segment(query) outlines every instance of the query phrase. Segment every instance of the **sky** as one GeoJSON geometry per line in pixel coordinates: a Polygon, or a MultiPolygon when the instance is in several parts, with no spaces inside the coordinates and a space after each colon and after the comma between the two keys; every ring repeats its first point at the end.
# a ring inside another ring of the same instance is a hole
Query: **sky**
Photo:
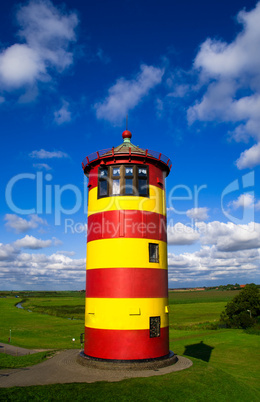
{"type": "Polygon", "coordinates": [[[46,0],[10,1],[1,3],[0,24],[0,158],[1,162],[0,199],[0,290],[78,290],[85,289],[87,181],[83,174],[81,163],[85,156],[97,150],[120,145],[127,115],[133,143],[141,147],[159,151],[171,158],[173,165],[167,180],[168,244],[169,288],[225,285],[229,283],[260,283],[260,186],[260,2],[248,0],[191,1],[151,0],[72,1],[46,0]]]}

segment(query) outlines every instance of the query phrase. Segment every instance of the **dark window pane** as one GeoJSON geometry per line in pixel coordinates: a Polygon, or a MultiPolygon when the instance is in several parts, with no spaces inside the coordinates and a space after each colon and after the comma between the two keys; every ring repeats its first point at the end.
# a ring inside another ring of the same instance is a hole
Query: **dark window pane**
{"type": "Polygon", "coordinates": [[[128,194],[133,194],[133,179],[125,179],[125,194],[130,195],[128,194]]]}
{"type": "Polygon", "coordinates": [[[108,173],[108,170],[106,169],[100,169],[100,177],[103,177],[101,178],[106,177],[107,177],[108,173]]]}
{"type": "Polygon", "coordinates": [[[138,176],[147,176],[147,169],[145,168],[138,168],[138,176]]]}
{"type": "Polygon", "coordinates": [[[125,176],[133,176],[133,167],[126,167],[125,170],[125,176]]]}
{"type": "Polygon", "coordinates": [[[120,176],[120,168],[119,167],[117,168],[113,168],[113,176],[120,176]]]}
{"type": "Polygon", "coordinates": [[[100,180],[99,183],[99,195],[102,196],[106,196],[108,193],[108,184],[107,180],[100,180]]]}
{"type": "Polygon", "coordinates": [[[113,179],[112,194],[115,195],[119,195],[120,193],[120,181],[119,179],[115,179],[114,181],[113,179]]]}
{"type": "Polygon", "coordinates": [[[149,262],[153,262],[158,263],[159,261],[159,245],[155,243],[149,243],[149,262]]]}
{"type": "Polygon", "coordinates": [[[139,177],[138,184],[138,189],[139,195],[147,195],[148,191],[147,184],[147,179],[140,179],[139,177]]]}

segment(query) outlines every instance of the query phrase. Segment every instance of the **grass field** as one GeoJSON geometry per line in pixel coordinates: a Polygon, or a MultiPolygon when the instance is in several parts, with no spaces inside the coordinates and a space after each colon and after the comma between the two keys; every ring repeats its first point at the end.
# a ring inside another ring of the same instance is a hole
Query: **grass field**
{"type": "MultiPolygon", "coordinates": [[[[118,383],[70,384],[4,389],[0,389],[0,399],[6,401],[20,401],[37,400],[52,401],[56,400],[95,401],[195,401],[256,401],[260,400],[259,373],[259,336],[235,329],[209,329],[208,324],[216,323],[228,300],[237,295],[237,291],[205,291],[203,292],[170,292],[170,347],[175,353],[190,358],[193,362],[193,367],[187,370],[158,377],[125,380],[118,383]]],[[[59,295],[38,295],[27,300],[24,304],[25,310],[17,309],[14,304],[21,300],[10,297],[0,299],[1,316],[0,341],[7,342],[10,328],[12,331],[12,343],[19,346],[34,348],[80,348],[79,337],[84,328],[84,295],[67,294],[63,296],[59,295]],[[72,341],[73,337],[77,339],[74,345],[72,341]],[[27,309],[34,311],[29,313],[27,309]],[[77,319],[71,320],[72,316],[77,319]]]]}
{"type": "Polygon", "coordinates": [[[40,352],[38,353],[30,354],[22,356],[14,356],[3,353],[0,353],[0,369],[13,368],[18,368],[25,367],[40,363],[45,360],[53,354],[55,352],[40,352]]]}

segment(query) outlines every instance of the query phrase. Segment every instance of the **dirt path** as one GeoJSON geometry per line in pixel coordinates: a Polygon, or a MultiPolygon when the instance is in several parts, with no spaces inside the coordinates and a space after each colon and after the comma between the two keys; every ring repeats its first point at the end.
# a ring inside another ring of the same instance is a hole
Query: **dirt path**
{"type": "Polygon", "coordinates": [[[189,367],[193,364],[189,359],[179,356],[178,357],[178,362],[172,366],[166,367],[160,369],[152,370],[133,371],[127,370],[101,370],[82,366],[75,361],[79,353],[79,350],[73,349],[58,352],[54,357],[34,366],[17,369],[4,369],[0,370],[0,387],[5,387],[39,385],[62,383],[72,383],[74,382],[89,383],[100,381],[116,382],[127,378],[140,377],[147,377],[160,375],[182,370],[189,367]]]}

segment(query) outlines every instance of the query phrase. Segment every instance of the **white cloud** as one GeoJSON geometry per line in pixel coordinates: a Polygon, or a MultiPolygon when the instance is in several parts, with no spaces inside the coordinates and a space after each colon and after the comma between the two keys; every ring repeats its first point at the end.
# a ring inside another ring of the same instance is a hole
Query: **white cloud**
{"type": "Polygon", "coordinates": [[[19,252],[14,246],[10,244],[6,244],[0,243],[0,261],[8,261],[12,260],[16,257],[19,252]]]}
{"type": "Polygon", "coordinates": [[[6,214],[4,218],[5,222],[6,220],[5,226],[9,229],[13,230],[17,233],[23,233],[28,231],[29,230],[37,228],[40,225],[47,225],[47,222],[41,218],[37,215],[29,215],[29,220],[20,217],[14,214],[6,214]]]}
{"type": "Polygon", "coordinates": [[[72,118],[71,116],[71,112],[69,109],[69,103],[63,99],[62,106],[59,110],[54,112],[54,121],[59,125],[64,124],[62,123],[70,122],[72,118]]]}
{"type": "Polygon", "coordinates": [[[29,155],[31,158],[44,159],[62,158],[66,158],[69,157],[67,153],[60,151],[47,151],[43,149],[42,149],[38,151],[36,150],[32,151],[29,155]]]}
{"type": "Polygon", "coordinates": [[[143,65],[140,66],[140,71],[134,79],[130,80],[123,78],[118,79],[116,83],[108,90],[109,94],[103,102],[97,103],[94,106],[96,110],[97,119],[104,119],[116,124],[120,124],[125,117],[128,111],[136,107],[149,92],[153,88],[161,82],[164,71],[162,68],[158,68],[151,66],[143,65]]]}
{"type": "Polygon", "coordinates": [[[38,239],[33,236],[26,235],[24,238],[16,240],[13,244],[17,247],[19,248],[32,249],[40,249],[44,248],[49,247],[52,245],[52,240],[46,240],[38,239]]]}
{"type": "Polygon", "coordinates": [[[194,62],[194,70],[198,73],[200,85],[195,89],[207,87],[201,99],[188,109],[187,116],[190,124],[197,120],[204,121],[216,121],[229,123],[233,125],[234,129],[231,134],[236,141],[243,141],[247,142],[251,136],[259,143],[243,153],[237,161],[237,168],[242,169],[260,164],[260,112],[260,27],[259,23],[260,17],[260,1],[253,10],[248,12],[244,10],[240,11],[237,17],[237,21],[243,26],[241,31],[232,42],[228,43],[218,40],[208,39],[202,44],[194,62]]]}
{"type": "Polygon", "coordinates": [[[198,283],[202,286],[207,280],[209,284],[212,280],[219,284],[221,283],[227,283],[227,281],[245,283],[245,277],[247,282],[253,282],[259,273],[260,263],[260,255],[259,250],[247,250],[228,252],[220,251],[214,246],[203,246],[200,250],[193,253],[185,253],[178,255],[171,253],[168,254],[169,286],[176,286],[176,282],[183,283],[198,283]]]}
{"type": "Polygon", "coordinates": [[[201,235],[200,239],[202,244],[210,244],[216,246],[216,250],[223,251],[234,251],[254,249],[260,248],[260,224],[258,223],[252,222],[246,225],[237,225],[231,222],[226,223],[215,221],[214,222],[204,223],[200,222],[196,223],[196,227],[197,226],[201,235]]]}
{"type": "Polygon", "coordinates": [[[257,144],[256,144],[247,150],[246,150],[243,152],[241,154],[239,158],[236,162],[238,169],[251,168],[260,164],[260,142],[257,144]]]}
{"type": "Polygon", "coordinates": [[[186,215],[191,219],[193,219],[197,221],[204,221],[208,219],[208,209],[207,207],[204,207],[200,208],[193,208],[189,210],[187,210],[186,215]]]}
{"type": "Polygon", "coordinates": [[[37,164],[33,164],[33,168],[34,167],[40,170],[47,170],[47,171],[52,169],[48,164],[42,163],[35,163],[37,164]]]}
{"type": "Polygon", "coordinates": [[[252,194],[244,193],[246,194],[241,194],[238,198],[238,199],[231,202],[228,205],[234,208],[234,209],[238,209],[239,207],[248,208],[253,208],[254,206],[254,197],[252,194]]]}
{"type": "Polygon", "coordinates": [[[16,44],[4,50],[0,56],[0,78],[2,82],[2,86],[5,86],[13,88],[18,88],[27,84],[33,84],[36,80],[40,79],[41,74],[43,75],[46,73],[44,63],[39,58],[37,53],[28,46],[24,44],[16,44]]]}
{"type": "Polygon", "coordinates": [[[248,193],[242,194],[236,199],[238,200],[231,201],[228,205],[228,206],[234,208],[232,209],[237,209],[241,207],[245,209],[252,208],[250,209],[254,208],[256,210],[260,209],[260,200],[258,201],[257,202],[254,196],[254,195],[248,193]]]}
{"type": "Polygon", "coordinates": [[[73,54],[70,50],[71,43],[76,41],[75,29],[78,24],[78,16],[74,13],[66,13],[54,6],[52,2],[48,0],[31,0],[28,4],[20,6],[16,14],[16,18],[20,28],[17,35],[22,43],[16,43],[5,49],[0,54],[0,87],[7,91],[24,87],[30,88],[36,85],[38,81],[45,82],[51,79],[50,75],[53,71],[61,73],[73,63],[73,54]]]}
{"type": "Polygon", "coordinates": [[[0,243],[0,271],[2,288],[11,289],[15,288],[24,290],[28,284],[31,288],[40,289],[48,287],[50,289],[72,289],[70,288],[80,289],[84,288],[85,278],[85,269],[86,259],[73,259],[60,253],[56,253],[49,256],[44,254],[35,254],[23,253],[15,246],[8,244],[5,245],[0,243]]]}
{"type": "Polygon", "coordinates": [[[167,229],[167,241],[169,245],[187,245],[195,243],[199,238],[199,234],[197,231],[190,227],[182,224],[183,223],[178,223],[173,226],[168,226],[167,229]]]}

